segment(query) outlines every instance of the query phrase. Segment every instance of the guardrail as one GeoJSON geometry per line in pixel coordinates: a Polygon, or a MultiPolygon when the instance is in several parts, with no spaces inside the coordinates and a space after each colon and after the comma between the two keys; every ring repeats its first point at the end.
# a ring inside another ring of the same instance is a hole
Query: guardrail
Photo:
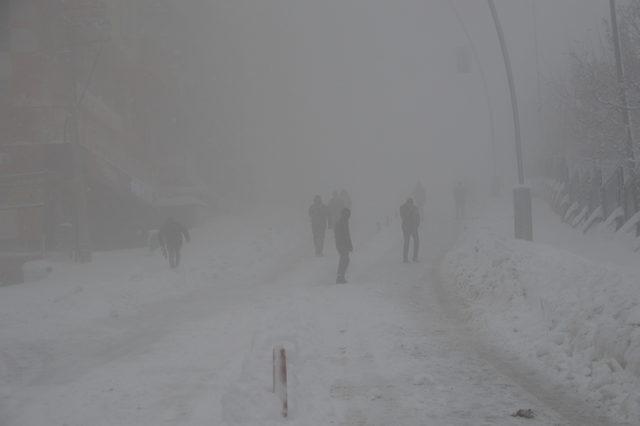
{"type": "Polygon", "coordinates": [[[619,166],[609,171],[608,176],[604,180],[605,172],[600,168],[583,169],[569,173],[565,161],[547,168],[550,179],[546,180],[546,192],[552,207],[563,219],[567,223],[574,227],[581,227],[583,232],[587,232],[595,223],[602,222],[611,227],[613,231],[628,232],[634,231],[636,236],[640,236],[640,176],[619,166]]]}

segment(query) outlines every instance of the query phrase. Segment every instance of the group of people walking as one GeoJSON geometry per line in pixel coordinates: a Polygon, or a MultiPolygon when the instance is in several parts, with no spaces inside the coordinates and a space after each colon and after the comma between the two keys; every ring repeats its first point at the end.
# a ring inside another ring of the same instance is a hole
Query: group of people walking
{"type": "MultiPolygon", "coordinates": [[[[347,192],[343,190],[339,193],[334,191],[331,198],[327,204],[323,203],[321,196],[316,195],[312,204],[309,209],[315,253],[319,258],[323,254],[325,234],[327,229],[333,229],[336,248],[339,254],[337,277],[336,283],[346,283],[346,271],[350,260],[349,255],[353,250],[349,227],[349,221],[351,214],[351,201],[347,192]]],[[[420,227],[424,213],[424,207],[426,203],[426,190],[419,181],[411,192],[411,196],[399,207],[403,240],[402,258],[404,263],[409,263],[410,257],[413,262],[419,262],[420,238],[420,227]]],[[[466,190],[463,184],[459,180],[454,187],[455,216],[458,221],[464,217],[466,190]]]]}
{"type": "MultiPolygon", "coordinates": [[[[312,204],[309,209],[309,213],[316,256],[322,256],[326,229],[334,229],[334,239],[339,256],[336,283],[346,283],[346,273],[350,260],[350,254],[353,250],[349,226],[349,220],[351,216],[351,200],[345,190],[339,193],[334,191],[328,203],[324,204],[320,195],[316,195],[312,204]]],[[[414,262],[418,262],[419,244],[419,227],[421,219],[421,213],[419,207],[414,202],[413,198],[409,198],[400,208],[400,214],[402,221],[402,229],[404,238],[403,255],[404,262],[408,264],[408,258],[410,241],[413,240],[413,254],[412,258],[414,262]]],[[[419,183],[412,195],[420,200],[420,209],[426,199],[423,186],[419,183]]]]}
{"type": "Polygon", "coordinates": [[[350,259],[349,254],[353,251],[353,247],[349,227],[349,221],[351,214],[351,198],[346,190],[342,190],[340,193],[333,191],[332,196],[327,205],[323,203],[321,196],[316,195],[312,204],[309,209],[309,214],[311,222],[314,246],[316,256],[321,257],[323,254],[325,234],[327,229],[333,230],[336,247],[340,257],[337,274],[336,283],[346,283],[346,271],[348,267],[350,259]]]}
{"type": "Polygon", "coordinates": [[[309,209],[309,215],[311,220],[313,237],[315,249],[315,254],[319,257],[323,255],[323,250],[325,234],[326,229],[334,229],[334,225],[340,220],[344,209],[351,209],[351,198],[346,190],[342,190],[340,193],[333,191],[332,196],[327,204],[323,204],[321,196],[315,195],[313,203],[309,209]]]}
{"type": "MultiPolygon", "coordinates": [[[[350,233],[349,221],[351,216],[351,198],[346,190],[333,192],[328,204],[324,204],[320,195],[316,195],[308,212],[310,218],[316,257],[323,256],[326,229],[333,230],[335,243],[339,258],[336,283],[346,283],[346,273],[350,260],[350,254],[353,250],[353,246],[350,233]]],[[[403,263],[409,263],[410,246],[413,241],[412,262],[419,262],[420,239],[419,230],[424,212],[426,196],[424,187],[419,181],[410,196],[400,207],[399,212],[402,224],[403,244],[403,263]]],[[[187,228],[170,217],[162,226],[156,235],[163,254],[168,259],[171,269],[179,266],[181,255],[181,249],[184,242],[190,242],[190,236],[187,228]]],[[[465,206],[466,189],[459,181],[454,188],[454,195],[456,219],[463,219],[465,206]]]]}

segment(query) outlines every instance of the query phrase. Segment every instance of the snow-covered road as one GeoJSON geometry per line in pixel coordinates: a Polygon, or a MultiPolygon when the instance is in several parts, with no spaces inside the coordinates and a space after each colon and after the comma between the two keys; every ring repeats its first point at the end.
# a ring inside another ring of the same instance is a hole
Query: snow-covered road
{"type": "Polygon", "coordinates": [[[100,254],[92,266],[60,265],[46,280],[0,289],[0,426],[79,425],[329,425],[557,425],[574,424],[544,404],[492,361],[444,305],[431,269],[438,250],[430,248],[423,263],[406,265],[399,262],[399,233],[390,227],[355,249],[349,285],[333,285],[336,259],[328,237],[326,258],[311,258],[306,227],[273,226],[265,218],[246,227],[241,220],[228,218],[197,234],[179,271],[170,271],[158,257],[135,251],[100,254]],[[273,345],[283,344],[288,350],[290,415],[286,421],[280,417],[278,403],[271,391],[271,361],[273,345]],[[531,420],[511,417],[516,410],[531,408],[537,416],[531,420]]]}

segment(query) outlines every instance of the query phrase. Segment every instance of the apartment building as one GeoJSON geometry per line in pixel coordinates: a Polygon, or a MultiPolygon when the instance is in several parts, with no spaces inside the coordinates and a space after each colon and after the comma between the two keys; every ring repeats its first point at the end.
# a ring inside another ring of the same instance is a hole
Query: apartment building
{"type": "Polygon", "coordinates": [[[143,241],[145,231],[156,226],[162,188],[194,186],[186,177],[189,166],[182,161],[184,148],[175,141],[184,141],[184,116],[180,102],[179,67],[182,60],[179,30],[174,23],[175,3],[165,0],[8,0],[0,5],[0,249],[7,251],[52,249],[78,242],[82,219],[87,222],[87,238],[94,247],[106,249],[136,245],[143,241]]]}

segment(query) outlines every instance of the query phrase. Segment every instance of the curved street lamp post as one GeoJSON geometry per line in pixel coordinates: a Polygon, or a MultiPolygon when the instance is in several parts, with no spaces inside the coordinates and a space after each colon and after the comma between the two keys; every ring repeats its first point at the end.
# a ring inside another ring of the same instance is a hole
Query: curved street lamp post
{"type": "Polygon", "coordinates": [[[495,5],[493,0],[487,0],[499,40],[506,71],[510,94],[514,125],[516,154],[518,177],[519,184],[514,190],[514,220],[515,238],[532,241],[533,237],[532,215],[531,204],[531,196],[530,189],[524,185],[524,177],[522,155],[521,136],[518,107],[513,75],[510,59],[504,36],[495,5]]]}

